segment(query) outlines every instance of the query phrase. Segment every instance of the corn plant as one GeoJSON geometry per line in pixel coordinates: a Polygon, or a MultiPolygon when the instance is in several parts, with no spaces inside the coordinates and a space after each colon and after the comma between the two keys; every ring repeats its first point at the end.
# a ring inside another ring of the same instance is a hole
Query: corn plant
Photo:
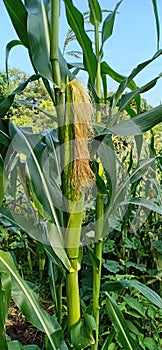
{"type": "MultiPolygon", "coordinates": [[[[48,260],[51,292],[54,300],[56,315],[51,317],[40,308],[36,295],[19,275],[10,254],[0,251],[1,290],[7,301],[7,309],[9,297],[8,288],[4,288],[4,276],[11,279],[11,296],[30,322],[46,334],[46,349],[80,349],[89,348],[97,350],[99,346],[101,269],[102,263],[103,237],[109,234],[110,221],[114,214],[119,217],[124,207],[129,209],[132,204],[162,214],[161,203],[145,198],[139,198],[132,189],[134,183],[141,180],[143,176],[156,162],[155,156],[141,161],[142,134],[149,130],[162,121],[162,105],[140,114],[140,94],[152,88],[159,79],[160,75],[141,87],[136,86],[134,79],[138,73],[162,54],[159,45],[160,30],[156,0],[152,1],[156,21],[157,35],[157,51],[154,56],[136,67],[128,77],[123,77],[112,69],[107,62],[102,60],[104,45],[111,35],[113,31],[117,10],[122,5],[122,1],[118,2],[114,10],[104,19],[98,0],[88,0],[90,22],[93,27],[95,41],[89,37],[84,27],[84,17],[74,5],[72,0],[63,1],[65,7],[67,20],[83,52],[83,62],[73,64],[66,62],[59,48],[59,22],[60,0],[25,1],[17,0],[4,0],[4,4],[8,12],[19,39],[11,41],[6,48],[6,67],[8,67],[9,52],[14,46],[23,45],[28,51],[35,74],[22,83],[7,97],[0,102],[1,156],[0,160],[1,188],[0,197],[1,203],[0,212],[2,217],[14,226],[18,226],[36,240],[42,243],[48,260]],[[5,115],[13,102],[25,103],[15,98],[31,82],[41,78],[56,109],[56,116],[43,111],[57,124],[57,128],[35,134],[29,129],[14,126],[10,121],[5,119],[5,115]],[[116,163],[116,157],[113,145],[112,135],[135,136],[137,151],[136,167],[132,170],[131,155],[129,170],[123,172],[121,179],[117,179],[119,168],[116,163]],[[92,294],[93,304],[91,311],[87,311],[86,306],[81,303],[79,292],[79,273],[81,266],[85,245],[91,257],[93,268],[93,290],[92,294]],[[86,70],[88,77],[88,86],[95,103],[95,108],[87,90],[76,78],[76,73],[81,69],[86,70]],[[65,280],[66,286],[67,314],[67,328],[61,329],[64,325],[62,311],[62,286],[65,280]],[[86,196],[89,189],[95,209],[90,221],[86,221],[86,196]],[[108,98],[106,79],[108,75],[119,83],[118,90],[108,98]],[[10,194],[15,185],[15,193],[7,204],[5,201],[6,193],[10,194]],[[120,121],[123,110],[130,114],[130,118],[124,121],[120,121]],[[131,109],[130,104],[131,100],[135,100],[136,110],[131,109]],[[20,204],[20,190],[24,195],[24,202],[20,204]],[[106,123],[102,122],[102,113],[106,118],[106,123]],[[95,123],[91,122],[95,114],[95,123]],[[130,89],[129,93],[125,92],[126,88],[130,89]]],[[[162,309],[162,300],[154,291],[136,281],[122,280],[103,284],[102,291],[105,295],[107,312],[125,350],[138,349],[137,339],[133,339],[129,332],[127,324],[117,304],[109,292],[114,290],[119,291],[123,288],[135,288],[148,298],[158,307],[162,309]]],[[[5,350],[7,346],[4,330],[5,318],[2,314],[1,332],[5,350]]],[[[101,348],[106,349],[110,343],[109,337],[101,348]]]]}

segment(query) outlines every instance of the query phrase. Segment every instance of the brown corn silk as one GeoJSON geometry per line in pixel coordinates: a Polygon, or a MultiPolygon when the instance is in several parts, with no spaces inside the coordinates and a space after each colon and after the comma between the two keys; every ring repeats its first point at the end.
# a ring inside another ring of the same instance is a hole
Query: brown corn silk
{"type": "Polygon", "coordinates": [[[90,158],[88,146],[89,141],[94,135],[92,127],[92,123],[93,107],[88,92],[85,87],[82,83],[75,79],[68,83],[71,93],[71,98],[73,117],[73,143],[74,141],[73,157],[72,185],[76,196],[78,196],[81,191],[85,191],[87,187],[89,187],[95,179],[94,173],[91,170],[89,162],[90,158]]]}

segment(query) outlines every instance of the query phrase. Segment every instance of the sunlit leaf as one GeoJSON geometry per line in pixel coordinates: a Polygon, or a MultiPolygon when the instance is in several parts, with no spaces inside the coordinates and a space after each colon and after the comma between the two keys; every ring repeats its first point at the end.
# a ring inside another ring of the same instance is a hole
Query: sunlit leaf
{"type": "Polygon", "coordinates": [[[120,101],[119,107],[118,111],[119,109],[120,112],[124,110],[124,109],[132,100],[134,98],[138,95],[147,91],[151,89],[155,86],[157,82],[160,77],[159,75],[158,77],[154,78],[154,79],[147,83],[143,86],[132,92],[124,94],[122,97],[120,101]]]}
{"type": "Polygon", "coordinates": [[[26,8],[28,12],[27,23],[27,30],[29,38],[30,45],[30,49],[33,63],[38,72],[44,77],[52,81],[53,81],[52,74],[52,69],[50,59],[50,37],[48,19],[45,6],[44,1],[40,1],[36,0],[37,1],[26,0],[25,2],[26,8]]]}
{"type": "Polygon", "coordinates": [[[29,43],[27,31],[27,13],[26,9],[21,0],[3,0],[10,17],[14,27],[22,43],[28,48],[29,48],[29,43]]]}
{"type": "Polygon", "coordinates": [[[95,26],[96,25],[100,24],[102,21],[102,12],[98,1],[96,0],[89,0],[90,14],[90,20],[91,24],[95,26]]]}
{"type": "Polygon", "coordinates": [[[152,2],[155,18],[156,24],[157,40],[157,50],[159,50],[160,34],[160,24],[158,11],[157,0],[152,0],[152,2]]]}
{"type": "Polygon", "coordinates": [[[148,65],[156,59],[162,54],[162,50],[158,50],[152,58],[148,60],[137,65],[138,66],[134,69],[133,70],[127,78],[122,81],[117,90],[113,96],[113,106],[114,108],[117,104],[126,87],[127,87],[129,82],[148,65]]]}
{"type": "Polygon", "coordinates": [[[74,6],[72,0],[64,0],[66,11],[67,19],[69,24],[71,28],[74,32],[76,36],[78,42],[82,48],[83,52],[83,60],[85,68],[87,71],[89,75],[91,85],[94,86],[97,68],[97,61],[92,49],[92,43],[85,31],[84,26],[84,20],[83,16],[79,10],[74,6]]]}
{"type": "Polygon", "coordinates": [[[23,42],[19,40],[13,40],[9,42],[6,46],[6,56],[5,58],[6,68],[7,78],[8,76],[8,62],[9,54],[12,48],[19,45],[23,45],[23,42]]]}
{"type": "Polygon", "coordinates": [[[103,46],[106,40],[112,35],[114,23],[115,22],[116,12],[122,2],[122,0],[118,2],[113,12],[109,14],[106,18],[103,23],[102,30],[102,49],[103,47],[103,46]]]}

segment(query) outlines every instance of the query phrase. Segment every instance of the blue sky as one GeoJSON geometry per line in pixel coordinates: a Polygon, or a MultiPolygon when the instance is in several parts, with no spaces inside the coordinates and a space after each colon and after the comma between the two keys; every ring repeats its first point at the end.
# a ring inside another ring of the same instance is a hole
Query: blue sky
{"type": "MultiPolygon", "coordinates": [[[[155,22],[151,0],[123,0],[118,12],[112,37],[108,41],[105,46],[105,53],[104,58],[114,70],[123,75],[127,75],[140,63],[152,57],[156,51],[156,39],[155,22]]],[[[17,38],[17,36],[13,28],[2,0],[0,0],[0,70],[4,70],[5,45],[10,41],[17,38]]],[[[28,56],[27,51],[22,47],[15,47],[11,52],[9,61],[10,67],[15,67],[24,71],[29,74],[33,73],[28,56]]],[[[161,56],[139,74],[135,79],[138,86],[141,86],[160,74],[162,71],[162,56],[161,56]]],[[[153,89],[141,96],[146,98],[149,104],[155,106],[162,102],[162,77],[153,89]]],[[[68,28],[65,17],[64,10],[63,0],[61,0],[62,6],[61,5],[60,47],[62,47],[68,28]]],[[[116,0],[98,0],[102,9],[113,10],[117,2],[116,0]]],[[[74,4],[82,11],[86,11],[88,2],[87,0],[74,0],[74,4]]],[[[158,4],[159,14],[162,23],[162,0],[157,0],[158,4]]],[[[110,78],[108,81],[109,90],[114,91],[116,86],[110,78]]],[[[162,38],[159,46],[162,48],[162,38]]],[[[81,78],[84,82],[84,77],[82,74],[81,78]]],[[[69,46],[69,50],[75,46],[69,46]]]]}

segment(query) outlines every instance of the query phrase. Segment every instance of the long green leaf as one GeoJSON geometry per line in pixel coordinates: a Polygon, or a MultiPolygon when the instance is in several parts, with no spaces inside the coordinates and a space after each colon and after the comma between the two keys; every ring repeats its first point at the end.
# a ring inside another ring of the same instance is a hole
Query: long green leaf
{"type": "Polygon", "coordinates": [[[119,204],[121,205],[125,205],[132,204],[140,206],[150,210],[151,211],[153,211],[161,215],[162,215],[162,206],[158,206],[157,204],[154,204],[154,202],[150,200],[148,200],[144,198],[130,198],[132,199],[125,200],[119,204]]]}
{"type": "Polygon", "coordinates": [[[71,269],[71,265],[64,248],[64,239],[63,235],[64,229],[61,225],[59,217],[61,207],[62,203],[62,195],[60,190],[56,182],[51,183],[49,176],[48,171],[47,161],[49,161],[47,152],[44,152],[44,147],[43,143],[39,145],[39,141],[37,135],[31,135],[27,133],[26,134],[20,129],[16,128],[15,129],[13,125],[10,129],[10,133],[12,140],[12,145],[14,149],[18,152],[23,153],[27,156],[27,166],[29,173],[29,178],[32,184],[32,192],[34,192],[39,201],[43,206],[45,210],[52,219],[53,223],[48,225],[47,230],[48,238],[55,253],[60,259],[67,269],[69,270],[71,269]],[[44,157],[45,165],[41,164],[41,157],[44,157]]]}
{"type": "MultiPolygon", "coordinates": [[[[120,74],[113,70],[107,62],[103,61],[101,64],[101,74],[105,74],[110,76],[113,79],[119,83],[121,83],[125,78],[126,80],[126,77],[120,74]]],[[[128,81],[127,87],[132,90],[136,90],[137,88],[137,86],[133,80],[132,79],[129,83],[128,81]]]]}
{"type": "Polygon", "coordinates": [[[51,119],[52,120],[56,122],[57,124],[58,120],[57,117],[54,115],[43,109],[38,107],[37,105],[26,100],[16,100],[18,99],[14,100],[15,103],[23,105],[27,107],[35,109],[41,112],[51,119]]]}
{"type": "MultiPolygon", "coordinates": [[[[146,132],[151,129],[156,125],[162,122],[162,105],[160,105],[150,110],[139,115],[115,125],[106,130],[106,127],[103,131],[103,126],[100,126],[101,131],[95,138],[101,140],[105,135],[109,134],[113,134],[123,136],[133,136],[140,135],[146,132]]],[[[96,125],[95,128],[97,128],[96,125]]]]}
{"type": "Polygon", "coordinates": [[[50,61],[50,37],[48,21],[48,17],[45,6],[44,1],[34,0],[36,1],[26,0],[25,3],[28,12],[27,23],[27,29],[30,45],[30,50],[32,58],[32,62],[33,62],[35,67],[40,74],[44,77],[52,81],[53,81],[52,76],[52,69],[50,61]]]}
{"type": "Polygon", "coordinates": [[[107,296],[106,305],[108,313],[109,316],[117,333],[124,350],[134,350],[138,348],[137,344],[134,341],[131,337],[129,333],[129,329],[128,328],[125,320],[118,306],[113,298],[107,293],[106,294],[107,296]]]}
{"type": "Polygon", "coordinates": [[[122,1],[123,0],[119,1],[115,7],[114,11],[107,16],[103,23],[102,30],[102,44],[101,51],[103,47],[103,46],[106,41],[112,34],[115,20],[116,14],[116,12],[122,2],[122,1]]]}
{"type": "Polygon", "coordinates": [[[36,327],[42,331],[46,334],[53,350],[66,350],[68,349],[63,339],[62,333],[61,329],[54,316],[51,316],[41,308],[38,302],[38,298],[34,292],[28,285],[20,276],[16,268],[12,258],[9,252],[0,251],[0,272],[9,272],[11,276],[12,282],[12,296],[14,301],[28,320],[36,327]]]}
{"type": "MultiPolygon", "coordinates": [[[[126,77],[120,74],[113,70],[107,62],[103,61],[102,63],[101,61],[101,72],[102,80],[106,74],[107,75],[109,76],[114,80],[121,84],[122,82],[126,80],[126,77]]],[[[134,91],[134,90],[138,89],[138,88],[134,81],[132,80],[128,81],[127,82],[127,86],[130,90],[134,91]]],[[[136,94],[135,98],[135,102],[137,107],[137,111],[141,110],[140,109],[140,96],[136,94]]],[[[107,95],[106,96],[107,98],[107,95]]]]}
{"type": "Polygon", "coordinates": [[[88,72],[91,85],[94,86],[97,68],[97,61],[92,49],[92,43],[85,31],[84,26],[84,20],[83,16],[79,10],[74,6],[72,0],[64,0],[66,10],[66,14],[68,22],[71,28],[74,32],[76,36],[78,42],[82,48],[83,52],[83,60],[86,71],[88,72]]]}
{"type": "Polygon", "coordinates": [[[161,76],[159,76],[155,78],[154,79],[147,83],[143,86],[132,92],[124,94],[121,99],[120,101],[119,108],[117,113],[123,111],[128,104],[138,95],[147,91],[153,88],[156,84],[158,80],[161,76]]]}
{"type": "Polygon", "coordinates": [[[128,85],[129,82],[148,65],[156,59],[162,54],[162,50],[158,50],[152,58],[139,64],[130,74],[126,79],[122,81],[118,88],[116,92],[113,96],[113,106],[114,108],[117,104],[120,98],[123,93],[123,92],[128,85]]]}
{"type": "Polygon", "coordinates": [[[105,226],[107,225],[107,221],[109,217],[110,213],[113,213],[125,199],[125,195],[126,195],[129,184],[131,184],[135,182],[143,176],[143,175],[149,167],[153,164],[155,160],[154,158],[149,158],[151,159],[146,159],[145,161],[141,162],[131,175],[126,177],[125,181],[123,181],[121,185],[114,194],[113,192],[112,195],[112,200],[107,210],[106,211],[104,216],[105,226]]]}
{"type": "Polygon", "coordinates": [[[157,40],[157,50],[159,50],[160,34],[160,23],[159,19],[158,10],[157,2],[156,0],[152,0],[152,2],[155,18],[156,24],[157,40]]]}
{"type": "Polygon", "coordinates": [[[108,292],[113,291],[120,291],[123,287],[126,288],[131,288],[131,287],[139,291],[150,301],[159,308],[162,309],[162,298],[154,291],[145,285],[140,282],[136,281],[121,280],[119,281],[114,281],[106,282],[103,284],[101,289],[104,291],[108,292]]]}
{"type": "Polygon", "coordinates": [[[24,45],[22,41],[18,40],[13,40],[9,42],[6,46],[6,50],[5,61],[6,68],[7,78],[8,76],[8,62],[9,54],[12,48],[19,45],[24,45]]]}
{"type": "Polygon", "coordinates": [[[23,3],[21,0],[3,0],[10,17],[14,27],[22,43],[28,48],[29,48],[29,43],[27,31],[27,12],[23,3]]]}

